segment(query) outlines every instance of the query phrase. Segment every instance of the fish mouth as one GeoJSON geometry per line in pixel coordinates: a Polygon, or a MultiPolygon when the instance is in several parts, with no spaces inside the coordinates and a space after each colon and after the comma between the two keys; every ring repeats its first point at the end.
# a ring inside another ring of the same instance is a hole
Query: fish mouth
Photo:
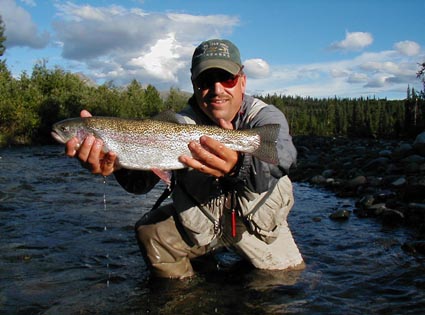
{"type": "Polygon", "coordinates": [[[52,136],[57,142],[65,144],[64,143],[66,142],[64,138],[61,135],[54,131],[52,131],[51,134],[52,136]]]}

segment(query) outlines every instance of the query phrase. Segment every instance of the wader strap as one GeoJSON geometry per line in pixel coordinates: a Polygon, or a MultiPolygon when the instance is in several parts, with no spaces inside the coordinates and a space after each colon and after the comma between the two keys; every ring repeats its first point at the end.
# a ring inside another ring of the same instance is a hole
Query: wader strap
{"type": "Polygon", "coordinates": [[[163,201],[169,197],[173,190],[175,185],[174,174],[172,176],[170,185],[168,185],[161,195],[157,200],[151,210],[152,211],[156,209],[161,205],[163,201]]]}
{"type": "Polygon", "coordinates": [[[188,192],[184,184],[180,183],[180,185],[179,186],[186,195],[201,211],[214,225],[214,233],[218,236],[221,231],[220,221],[215,218],[201,203],[196,200],[196,198],[188,192]]]}
{"type": "Polygon", "coordinates": [[[259,210],[261,206],[263,206],[266,201],[268,198],[272,193],[274,189],[277,185],[277,182],[273,187],[269,188],[269,189],[261,198],[261,199],[253,208],[246,216],[245,214],[244,220],[249,231],[252,232],[254,231],[252,220],[255,213],[259,210]]]}

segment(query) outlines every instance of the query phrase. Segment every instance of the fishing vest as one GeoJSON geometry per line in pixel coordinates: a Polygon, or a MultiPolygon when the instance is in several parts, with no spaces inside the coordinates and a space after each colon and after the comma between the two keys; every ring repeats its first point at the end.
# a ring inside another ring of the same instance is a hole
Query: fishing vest
{"type": "MultiPolygon", "coordinates": [[[[201,246],[209,244],[222,235],[223,225],[231,223],[224,221],[226,211],[237,210],[238,215],[243,221],[247,231],[267,243],[271,243],[276,239],[279,225],[286,220],[287,215],[293,204],[293,193],[292,184],[288,176],[284,176],[274,182],[271,188],[261,193],[252,192],[246,184],[236,191],[224,190],[220,180],[214,177],[189,168],[175,172],[175,186],[173,192],[173,203],[179,220],[193,244],[201,246]]],[[[258,99],[252,98],[252,105],[248,107],[248,111],[245,118],[247,122],[251,121],[267,104],[258,99]]],[[[197,123],[195,112],[186,111],[183,115],[185,122],[191,124],[197,123]]]]}

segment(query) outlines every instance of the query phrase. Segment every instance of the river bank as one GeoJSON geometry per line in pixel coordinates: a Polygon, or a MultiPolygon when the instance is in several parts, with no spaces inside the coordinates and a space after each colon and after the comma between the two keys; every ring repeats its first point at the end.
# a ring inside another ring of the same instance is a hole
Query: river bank
{"type": "MultiPolygon", "coordinates": [[[[425,132],[410,141],[367,139],[355,139],[328,137],[294,137],[294,142],[298,150],[298,166],[290,172],[293,181],[306,182],[329,189],[341,197],[350,197],[356,199],[356,209],[352,212],[359,217],[373,217],[379,219],[385,224],[397,225],[404,224],[413,227],[419,239],[425,239],[425,132]]],[[[344,219],[350,215],[346,211],[340,211],[340,218],[344,219]]]]}

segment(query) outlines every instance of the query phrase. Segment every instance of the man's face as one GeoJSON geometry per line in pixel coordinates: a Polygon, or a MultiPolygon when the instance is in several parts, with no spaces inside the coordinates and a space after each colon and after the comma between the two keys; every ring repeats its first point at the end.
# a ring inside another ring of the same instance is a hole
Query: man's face
{"type": "Polygon", "coordinates": [[[223,119],[228,122],[231,122],[239,111],[241,107],[246,86],[246,76],[243,74],[239,74],[235,76],[221,69],[213,68],[202,72],[193,83],[193,87],[198,105],[205,114],[217,124],[219,119],[223,119]]]}

